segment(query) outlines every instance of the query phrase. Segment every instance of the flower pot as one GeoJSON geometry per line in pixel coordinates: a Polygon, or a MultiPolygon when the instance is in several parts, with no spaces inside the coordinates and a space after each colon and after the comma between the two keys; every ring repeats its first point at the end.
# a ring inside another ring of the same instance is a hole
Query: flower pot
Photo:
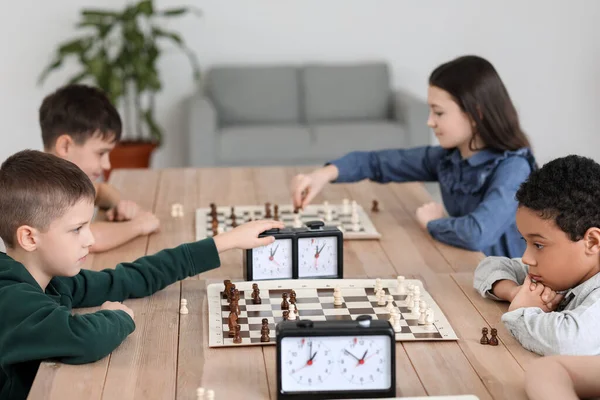
{"type": "Polygon", "coordinates": [[[109,179],[110,174],[113,169],[126,168],[148,168],[152,152],[156,149],[157,145],[156,143],[147,142],[125,141],[117,143],[114,149],[110,152],[109,157],[111,165],[111,169],[104,172],[105,181],[109,179]]]}

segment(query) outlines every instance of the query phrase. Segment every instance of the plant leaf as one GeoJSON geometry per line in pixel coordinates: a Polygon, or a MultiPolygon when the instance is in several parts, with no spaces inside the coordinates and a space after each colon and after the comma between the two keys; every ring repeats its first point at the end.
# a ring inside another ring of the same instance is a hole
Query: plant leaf
{"type": "Polygon", "coordinates": [[[180,8],[176,8],[164,10],[160,12],[159,11],[159,15],[170,17],[171,16],[178,16],[183,15],[189,12],[190,10],[186,7],[182,7],[180,8]]]}
{"type": "Polygon", "coordinates": [[[38,79],[38,85],[42,83],[43,83],[49,74],[53,71],[61,66],[63,61],[63,57],[59,55],[56,59],[45,68],[38,79]]]}
{"type": "Polygon", "coordinates": [[[153,4],[152,0],[144,0],[137,4],[136,8],[137,10],[137,14],[143,14],[147,16],[151,16],[154,12],[153,4]]]}
{"type": "Polygon", "coordinates": [[[176,33],[163,30],[155,26],[152,27],[152,32],[153,36],[155,36],[159,38],[164,38],[169,39],[175,42],[180,46],[184,43],[180,36],[176,33]]]}

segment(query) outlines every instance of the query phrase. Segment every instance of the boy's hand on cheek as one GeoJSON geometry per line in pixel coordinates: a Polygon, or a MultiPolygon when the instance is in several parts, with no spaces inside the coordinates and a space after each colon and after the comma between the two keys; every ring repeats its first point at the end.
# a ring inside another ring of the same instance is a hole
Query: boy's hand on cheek
{"type": "Polygon", "coordinates": [[[535,283],[531,282],[530,287],[530,291],[534,291],[540,286],[544,288],[540,296],[542,301],[547,307],[550,312],[556,309],[564,297],[564,295],[557,293],[549,287],[545,286],[541,283],[535,283]]]}
{"type": "Polygon", "coordinates": [[[258,238],[258,235],[270,229],[282,229],[286,226],[282,222],[278,221],[264,220],[258,220],[245,223],[228,232],[220,234],[214,237],[215,244],[219,252],[225,251],[233,248],[248,249],[268,245],[274,241],[274,237],[270,236],[258,238]]]}

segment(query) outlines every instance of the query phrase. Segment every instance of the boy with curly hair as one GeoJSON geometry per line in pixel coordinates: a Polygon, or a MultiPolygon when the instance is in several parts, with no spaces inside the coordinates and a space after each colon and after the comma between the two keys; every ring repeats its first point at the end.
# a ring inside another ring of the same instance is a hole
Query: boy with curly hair
{"type": "Polygon", "coordinates": [[[511,302],[507,313],[502,316],[502,321],[511,333],[526,349],[542,355],[566,354],[573,355],[600,355],[600,256],[600,165],[588,158],[571,155],[550,162],[531,174],[518,190],[516,196],[519,205],[516,215],[517,226],[526,243],[526,249],[521,259],[512,259],[501,257],[490,257],[483,260],[475,271],[474,286],[482,296],[511,302]]]}

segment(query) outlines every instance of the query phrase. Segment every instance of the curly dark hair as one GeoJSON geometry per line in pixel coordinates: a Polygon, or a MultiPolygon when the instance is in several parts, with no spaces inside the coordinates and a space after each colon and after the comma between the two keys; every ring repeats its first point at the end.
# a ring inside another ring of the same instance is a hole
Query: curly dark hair
{"type": "Polygon", "coordinates": [[[590,158],[574,155],[570,155],[549,162],[538,170],[532,172],[526,181],[522,183],[516,194],[519,205],[538,212],[542,219],[554,219],[558,227],[568,235],[572,241],[581,240],[588,229],[592,227],[600,227],[600,165],[590,158]]]}

